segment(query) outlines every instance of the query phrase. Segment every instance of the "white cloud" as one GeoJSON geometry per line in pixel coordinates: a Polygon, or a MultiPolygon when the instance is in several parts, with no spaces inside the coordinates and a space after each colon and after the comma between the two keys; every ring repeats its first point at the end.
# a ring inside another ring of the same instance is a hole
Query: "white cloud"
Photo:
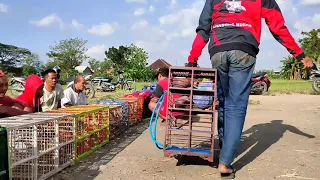
{"type": "Polygon", "coordinates": [[[319,28],[320,26],[320,13],[316,13],[312,16],[309,16],[305,17],[298,21],[294,24],[294,27],[301,32],[302,31],[308,31],[315,28],[319,28]]]}
{"type": "Polygon", "coordinates": [[[114,33],[117,26],[117,23],[110,24],[108,23],[101,23],[98,25],[93,25],[88,31],[89,33],[100,36],[106,36],[110,35],[114,33]]]}
{"type": "Polygon", "coordinates": [[[199,0],[188,6],[185,7],[187,8],[180,9],[176,11],[173,13],[163,16],[158,19],[160,23],[161,26],[165,28],[170,29],[171,33],[176,33],[179,35],[174,37],[184,36],[182,37],[193,36],[195,35],[195,30],[198,24],[198,20],[204,4],[204,0],[199,0]]]}
{"type": "Polygon", "coordinates": [[[130,3],[145,3],[148,1],[146,0],[125,0],[125,2],[130,3]]]}
{"type": "Polygon", "coordinates": [[[170,9],[174,9],[177,5],[177,3],[178,5],[177,0],[171,0],[169,5],[168,8],[170,9]]]}
{"type": "Polygon", "coordinates": [[[133,14],[135,16],[140,16],[144,14],[145,14],[145,9],[143,8],[139,8],[135,10],[133,14]]]}
{"type": "Polygon", "coordinates": [[[320,0],[300,0],[303,2],[300,2],[304,5],[320,5],[320,0]]]}
{"type": "Polygon", "coordinates": [[[154,12],[155,11],[155,7],[152,5],[150,5],[149,10],[149,12],[154,12]]]}
{"type": "Polygon", "coordinates": [[[89,48],[88,49],[86,53],[86,55],[90,56],[90,57],[95,59],[98,60],[103,60],[105,57],[105,50],[108,48],[103,44],[101,45],[96,45],[89,48]]]}
{"type": "Polygon", "coordinates": [[[80,29],[84,28],[84,25],[78,22],[77,20],[73,19],[71,23],[71,26],[76,29],[80,29]]]}
{"type": "Polygon", "coordinates": [[[145,20],[141,20],[137,22],[132,25],[131,28],[133,30],[137,30],[142,28],[146,28],[148,26],[148,22],[145,20]]]}
{"type": "Polygon", "coordinates": [[[0,3],[0,12],[3,13],[8,13],[9,11],[9,6],[3,3],[0,3]]]}
{"type": "Polygon", "coordinates": [[[61,29],[62,27],[63,29],[63,22],[59,16],[58,16],[54,13],[52,14],[51,14],[38,20],[31,20],[30,23],[36,26],[41,27],[45,27],[55,24],[59,24],[61,29]]]}

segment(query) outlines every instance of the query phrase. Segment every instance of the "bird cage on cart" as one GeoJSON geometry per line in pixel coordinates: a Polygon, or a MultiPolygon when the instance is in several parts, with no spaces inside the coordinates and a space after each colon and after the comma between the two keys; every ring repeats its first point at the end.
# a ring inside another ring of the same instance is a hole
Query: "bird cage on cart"
{"type": "Polygon", "coordinates": [[[74,106],[48,111],[50,113],[67,113],[74,114],[76,119],[75,128],[76,135],[75,140],[75,147],[76,145],[75,154],[75,160],[78,161],[86,157],[91,154],[97,150],[101,147],[109,142],[109,106],[100,107],[95,105],[82,105],[80,106],[74,106]]]}
{"type": "Polygon", "coordinates": [[[178,155],[197,156],[213,163],[214,155],[214,143],[216,128],[215,114],[216,114],[215,105],[217,100],[216,91],[217,74],[216,69],[207,68],[185,67],[170,67],[169,72],[169,82],[167,106],[168,106],[167,115],[164,149],[164,155],[167,157],[178,155]]]}
{"type": "MultiPolygon", "coordinates": [[[[31,180],[46,179],[50,177],[68,166],[73,164],[74,162],[75,119],[73,115],[63,114],[34,113],[6,118],[2,118],[0,121],[0,126],[6,129],[8,142],[8,155],[10,179],[22,179],[31,180]]],[[[2,159],[4,162],[6,159],[2,159]]]]}

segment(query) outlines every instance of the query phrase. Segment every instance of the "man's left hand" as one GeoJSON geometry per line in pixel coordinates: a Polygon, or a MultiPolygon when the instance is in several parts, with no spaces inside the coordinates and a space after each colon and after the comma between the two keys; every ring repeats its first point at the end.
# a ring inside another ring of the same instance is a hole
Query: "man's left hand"
{"type": "Polygon", "coordinates": [[[304,67],[304,69],[308,69],[312,68],[314,64],[313,65],[313,60],[309,57],[308,56],[304,58],[301,62],[303,63],[304,67]]]}

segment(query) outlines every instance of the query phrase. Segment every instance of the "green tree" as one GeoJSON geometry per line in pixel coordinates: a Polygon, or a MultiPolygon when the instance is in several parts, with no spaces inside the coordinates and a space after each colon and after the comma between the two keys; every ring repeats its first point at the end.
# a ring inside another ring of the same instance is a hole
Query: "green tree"
{"type": "Polygon", "coordinates": [[[314,59],[314,62],[318,70],[319,69],[320,71],[320,29],[312,29],[311,31],[307,32],[302,32],[301,34],[305,36],[303,38],[299,40],[299,42],[304,50],[306,55],[307,55],[313,59],[314,59]]]}
{"type": "Polygon", "coordinates": [[[130,53],[130,51],[128,47],[126,46],[120,46],[117,48],[116,48],[112,46],[112,47],[105,51],[105,55],[106,55],[105,61],[111,61],[112,63],[113,68],[120,69],[124,69],[124,66],[125,68],[127,62],[128,56],[130,53]]]}
{"type": "Polygon", "coordinates": [[[281,76],[285,78],[286,79],[294,80],[307,79],[308,77],[307,70],[303,70],[303,64],[298,60],[292,56],[288,56],[288,57],[281,61],[283,65],[281,68],[281,76]]]}
{"type": "Polygon", "coordinates": [[[23,68],[23,72],[24,76],[28,76],[32,74],[37,74],[38,72],[39,74],[38,69],[43,69],[44,67],[43,63],[40,61],[39,56],[38,54],[31,54],[30,56],[26,57],[24,63],[22,67],[23,68]]]}
{"type": "Polygon", "coordinates": [[[146,66],[147,65],[148,55],[146,51],[143,50],[145,49],[135,46],[137,45],[131,44],[129,47],[129,53],[125,69],[128,75],[134,79],[146,81],[153,77],[151,69],[146,66]]]}
{"type": "Polygon", "coordinates": [[[99,61],[93,58],[89,58],[91,59],[88,61],[90,69],[95,72],[98,72],[100,68],[102,63],[99,61]]]}
{"type": "Polygon", "coordinates": [[[31,51],[27,49],[18,47],[16,46],[0,43],[0,68],[4,70],[5,71],[7,71],[9,67],[20,67],[22,63],[26,57],[31,55],[31,51]]]}
{"type": "Polygon", "coordinates": [[[57,42],[53,45],[49,47],[50,51],[47,53],[48,57],[53,59],[53,62],[60,66],[65,72],[68,72],[72,70],[77,66],[81,65],[88,57],[85,53],[86,53],[87,49],[85,45],[86,45],[87,41],[79,38],[67,38],[69,39],[62,40],[57,43],[57,42]]]}
{"type": "Polygon", "coordinates": [[[116,69],[116,70],[121,69],[125,71],[125,76],[131,77],[135,80],[140,81],[147,81],[153,78],[152,73],[152,72],[147,66],[146,68],[148,56],[147,52],[133,44],[129,45],[131,46],[119,46],[118,48],[112,47],[105,51],[106,58],[104,62],[107,66],[111,66],[111,68],[116,69]]]}

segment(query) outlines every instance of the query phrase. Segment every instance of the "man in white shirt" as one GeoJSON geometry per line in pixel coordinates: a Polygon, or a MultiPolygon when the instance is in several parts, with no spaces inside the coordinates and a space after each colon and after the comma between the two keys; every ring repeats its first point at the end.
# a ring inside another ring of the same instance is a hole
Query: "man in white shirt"
{"type": "Polygon", "coordinates": [[[50,69],[51,70],[46,70],[44,73],[45,83],[44,88],[44,92],[43,96],[41,100],[42,111],[54,110],[60,108],[61,106],[61,100],[64,96],[63,89],[61,85],[59,84],[57,84],[57,74],[54,70],[50,69]]]}
{"type": "Polygon", "coordinates": [[[76,76],[74,81],[74,85],[71,87],[67,88],[64,92],[64,97],[61,102],[61,106],[64,107],[79,105],[87,105],[88,103],[87,98],[84,92],[85,88],[86,82],[83,76],[76,76]]]}

